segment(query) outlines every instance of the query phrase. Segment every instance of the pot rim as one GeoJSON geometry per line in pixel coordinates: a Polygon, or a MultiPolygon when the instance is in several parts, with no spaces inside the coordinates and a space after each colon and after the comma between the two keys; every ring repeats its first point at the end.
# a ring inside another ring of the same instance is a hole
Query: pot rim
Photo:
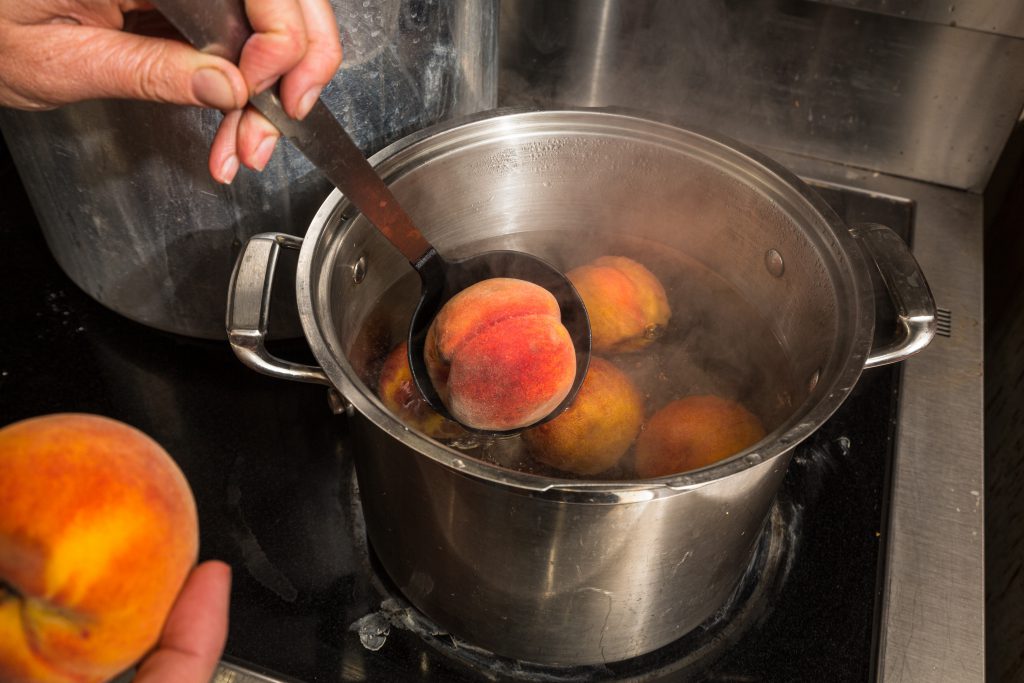
{"type": "Polygon", "coordinates": [[[547,130],[565,116],[575,117],[571,125],[592,124],[605,128],[633,120],[678,141],[681,134],[722,150],[738,168],[771,178],[788,199],[804,205],[828,230],[822,237],[832,239],[843,259],[835,265],[849,277],[851,307],[845,355],[828,386],[821,388],[821,398],[812,406],[813,394],[792,412],[792,417],[749,448],[723,460],[698,469],[655,478],[620,481],[559,478],[507,469],[444,445],[408,427],[388,411],[373,391],[364,384],[343,353],[336,359],[320,331],[310,276],[326,227],[336,220],[350,224],[356,212],[337,188],[329,194],[310,223],[299,254],[296,283],[298,311],[310,347],[332,384],[363,416],[397,440],[443,466],[463,474],[520,490],[524,495],[540,495],[587,503],[611,503],[647,500],[700,487],[785,455],[811,434],[839,408],[860,377],[871,346],[874,329],[874,289],[864,257],[848,226],[803,180],[767,156],[716,131],[639,110],[619,107],[567,107],[556,109],[517,107],[490,110],[436,124],[408,135],[372,155],[369,160],[387,183],[392,181],[424,155],[442,148],[455,131],[489,137],[488,128],[500,120],[509,130],[518,123],[517,133],[547,130]]]}

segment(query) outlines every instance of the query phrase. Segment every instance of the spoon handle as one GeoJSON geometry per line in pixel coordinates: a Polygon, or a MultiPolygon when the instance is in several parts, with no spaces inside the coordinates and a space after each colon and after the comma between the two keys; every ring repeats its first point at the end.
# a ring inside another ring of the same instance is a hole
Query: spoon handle
{"type": "MultiPolygon", "coordinates": [[[[262,114],[336,186],[406,258],[416,269],[437,254],[394,197],[389,189],[323,101],[319,98],[306,118],[300,121],[287,116],[275,92],[276,88],[271,88],[250,98],[250,103],[262,114]]],[[[182,34],[197,49],[223,57],[237,64],[245,42],[253,33],[240,0],[156,0],[152,3],[182,34]]]]}
{"type": "Polygon", "coordinates": [[[433,248],[412,221],[358,147],[348,135],[320,98],[303,121],[298,121],[286,115],[276,95],[269,89],[251,98],[252,104],[278,128],[356,207],[403,255],[416,269],[424,258],[433,253],[433,248]]]}

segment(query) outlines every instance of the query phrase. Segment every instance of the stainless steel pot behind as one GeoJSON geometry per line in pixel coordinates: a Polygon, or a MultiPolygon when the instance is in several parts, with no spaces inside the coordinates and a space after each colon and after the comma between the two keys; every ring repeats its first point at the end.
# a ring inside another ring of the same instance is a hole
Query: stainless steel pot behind
{"type": "Polygon", "coordinates": [[[767,438],[731,458],[700,470],[649,481],[579,481],[519,472],[471,458],[406,427],[386,411],[367,383],[391,328],[399,331],[416,300],[416,282],[407,264],[336,192],[325,201],[303,241],[278,234],[252,238],[236,267],[228,324],[235,352],[255,369],[277,376],[332,385],[351,403],[354,456],[369,539],[385,571],[413,604],[453,635],[504,656],[563,666],[623,660],[663,646],[700,624],[727,599],[750,559],[795,445],[812,433],[843,402],[865,366],[898,360],[921,348],[931,338],[934,306],[924,280],[902,241],[885,228],[864,226],[854,235],[804,184],[768,159],[709,133],[673,127],[623,112],[553,111],[497,114],[425,131],[386,149],[372,159],[395,193],[434,244],[450,253],[500,246],[532,252],[568,269],[581,246],[614,248],[623,234],[654,249],[676,249],[721,276],[771,322],[772,332],[788,351],[797,389],[789,408],[773,418],[767,438]],[[280,247],[300,247],[296,285],[303,328],[321,368],[297,365],[272,357],[265,349],[267,291],[280,247]],[[868,246],[893,292],[904,333],[890,348],[872,350],[874,292],[862,246],[868,246]],[[407,301],[409,308],[381,305],[383,301],[407,301]]]}
{"type": "MultiPolygon", "coordinates": [[[[292,144],[283,140],[263,173],[241,172],[229,187],[213,182],[206,167],[209,145],[222,117],[217,111],[122,100],[97,100],[68,105],[49,112],[26,112],[0,108],[0,125],[49,247],[60,266],[79,287],[106,307],[146,325],[189,336],[222,339],[226,289],[239,249],[251,235],[271,230],[300,235],[331,185],[292,144]]],[[[467,3],[448,0],[426,3],[415,0],[332,0],[343,42],[344,62],[322,97],[364,151],[372,153],[410,132],[443,120],[493,107],[496,102],[497,0],[467,3]]],[[[301,334],[292,308],[278,305],[275,330],[284,337],[301,334]]]]}

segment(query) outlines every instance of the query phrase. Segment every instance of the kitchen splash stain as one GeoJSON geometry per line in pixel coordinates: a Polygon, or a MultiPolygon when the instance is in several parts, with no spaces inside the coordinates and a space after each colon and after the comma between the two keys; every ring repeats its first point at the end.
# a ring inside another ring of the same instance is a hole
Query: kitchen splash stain
{"type": "Polygon", "coordinates": [[[230,529],[231,536],[241,553],[244,565],[251,575],[262,585],[286,602],[293,603],[298,599],[298,591],[289,579],[270,561],[252,530],[246,522],[241,503],[242,497],[239,479],[240,466],[245,458],[240,456],[233,463],[227,486],[227,507],[234,522],[230,529]]]}

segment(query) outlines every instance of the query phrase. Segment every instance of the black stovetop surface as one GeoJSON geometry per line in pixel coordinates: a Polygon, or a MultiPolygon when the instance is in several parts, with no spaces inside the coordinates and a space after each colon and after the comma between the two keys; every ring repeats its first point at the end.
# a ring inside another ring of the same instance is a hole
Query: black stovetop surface
{"type": "MultiPolygon", "coordinates": [[[[361,535],[361,521],[346,443],[346,418],[330,412],[325,388],[271,379],[242,366],[225,342],[189,339],[139,325],[101,306],[74,285],[52,259],[5,148],[0,150],[0,178],[7,189],[0,216],[6,263],[1,272],[3,332],[0,359],[0,425],[47,412],[94,412],[122,420],[146,431],[174,455],[194,488],[201,524],[201,559],[218,558],[234,566],[231,621],[225,658],[284,679],[306,681],[648,680],[787,681],[861,681],[873,678],[888,485],[899,377],[897,368],[867,370],[849,399],[828,423],[797,449],[752,575],[771,578],[748,582],[716,623],[639,660],[597,668],[552,670],[492,659],[443,635],[431,635],[430,625],[413,613],[375,572],[361,535]]],[[[913,205],[823,188],[822,193],[849,222],[873,220],[909,231],[913,205]]],[[[283,352],[298,360],[309,353],[301,342],[288,342],[283,352]]]]}

